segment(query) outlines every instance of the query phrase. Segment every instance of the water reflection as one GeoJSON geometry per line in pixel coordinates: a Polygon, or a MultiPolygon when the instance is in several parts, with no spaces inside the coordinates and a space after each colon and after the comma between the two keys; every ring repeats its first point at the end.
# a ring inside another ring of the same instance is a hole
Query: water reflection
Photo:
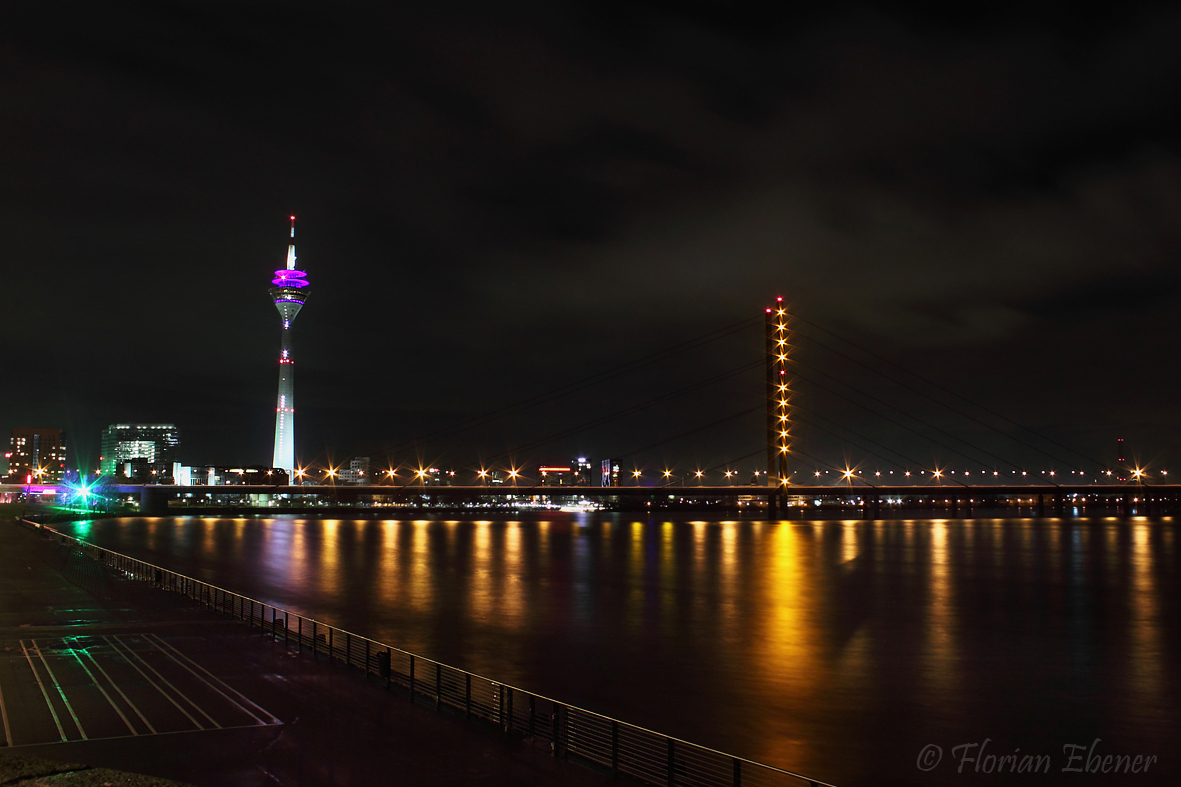
{"type": "Polygon", "coordinates": [[[958,680],[956,654],[955,612],[952,587],[952,575],[948,545],[948,524],[939,519],[928,526],[930,551],[927,560],[929,579],[929,598],[925,612],[926,628],[922,678],[927,695],[935,700],[955,696],[955,688],[958,680]]]}
{"type": "Polygon", "coordinates": [[[1161,550],[1153,550],[1151,543],[1154,529],[1146,523],[1138,522],[1132,525],[1131,570],[1132,578],[1128,603],[1128,616],[1130,624],[1130,663],[1128,673],[1129,692],[1136,706],[1143,711],[1152,713],[1160,701],[1165,687],[1162,671],[1165,666],[1162,650],[1162,621],[1160,617],[1160,605],[1154,572],[1153,554],[1161,550]]]}
{"type": "Polygon", "coordinates": [[[942,783],[914,772],[914,756],[928,742],[949,746],[986,736],[1011,748],[1059,752],[1063,741],[1102,739],[1161,756],[1181,734],[1177,627],[1180,595],[1173,520],[1046,520],[766,522],[646,520],[581,514],[523,521],[238,519],[109,520],[94,523],[88,535],[96,542],[429,656],[674,734],[841,783],[942,783]],[[881,780],[883,771],[906,777],[881,780]]]}

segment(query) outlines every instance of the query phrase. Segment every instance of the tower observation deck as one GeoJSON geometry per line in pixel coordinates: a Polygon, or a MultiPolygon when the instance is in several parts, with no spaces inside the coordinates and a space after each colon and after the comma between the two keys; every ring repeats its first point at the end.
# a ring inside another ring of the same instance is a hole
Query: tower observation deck
{"type": "Polygon", "coordinates": [[[280,314],[282,323],[282,335],[279,362],[279,383],[276,410],[274,449],[272,467],[285,469],[290,479],[294,471],[294,423],[293,362],[291,350],[291,326],[304,304],[309,293],[309,283],[306,273],[297,269],[294,238],[294,216],[291,216],[291,242],[288,249],[286,267],[275,271],[272,286],[269,291],[273,301],[280,314]]]}

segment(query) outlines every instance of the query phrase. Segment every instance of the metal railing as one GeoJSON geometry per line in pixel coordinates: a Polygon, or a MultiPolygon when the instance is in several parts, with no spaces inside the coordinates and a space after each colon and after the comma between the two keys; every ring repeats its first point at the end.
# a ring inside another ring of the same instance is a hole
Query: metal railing
{"type": "Polygon", "coordinates": [[[210,609],[257,626],[260,632],[317,658],[322,656],[385,681],[386,688],[397,688],[406,692],[412,703],[424,703],[488,723],[506,733],[526,736],[547,743],[554,755],[616,775],[625,775],[656,786],[727,787],[806,784],[812,787],[835,787],[796,773],[694,744],[478,675],[324,623],[111,550],[92,545],[37,522],[24,520],[48,535],[132,579],[150,582],[156,587],[195,600],[210,609]]]}

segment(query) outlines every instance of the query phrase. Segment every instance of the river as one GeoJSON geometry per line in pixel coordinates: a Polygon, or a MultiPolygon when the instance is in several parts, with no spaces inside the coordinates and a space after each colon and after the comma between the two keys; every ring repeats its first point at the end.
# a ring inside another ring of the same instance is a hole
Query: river
{"type": "Polygon", "coordinates": [[[498,521],[145,518],[76,523],[66,530],[99,544],[435,659],[676,736],[843,785],[998,783],[1020,777],[985,772],[988,756],[1014,755],[1005,772],[1029,754],[1049,759],[1049,772],[1023,778],[1041,783],[1181,784],[1181,614],[1178,529],[1172,519],[1013,519],[790,522],[712,521],[587,514],[556,514],[498,521]],[[1156,756],[1145,774],[1097,777],[1061,769],[1082,766],[1094,755],[1156,756]]]}

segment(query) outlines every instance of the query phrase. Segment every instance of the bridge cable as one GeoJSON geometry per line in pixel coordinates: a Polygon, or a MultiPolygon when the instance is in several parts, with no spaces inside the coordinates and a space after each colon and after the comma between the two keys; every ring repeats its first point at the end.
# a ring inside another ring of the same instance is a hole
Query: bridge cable
{"type": "MultiPolygon", "coordinates": [[[[708,472],[737,463],[766,451],[766,447],[764,446],[752,452],[706,469],[704,472],[708,472]]],[[[814,461],[817,465],[827,467],[838,472],[843,474],[842,469],[836,466],[798,450],[794,449],[789,454],[795,456],[804,456],[814,461]]],[[[756,487],[769,491],[777,490],[780,491],[791,489],[791,485],[772,487],[756,487]]],[[[867,483],[865,479],[857,479],[867,483]]]]}
{"type": "MultiPolygon", "coordinates": [[[[796,334],[830,351],[921,396],[930,400],[956,414],[980,424],[1010,440],[1016,442],[1078,471],[1083,472],[1080,467],[1039,447],[1010,434],[967,413],[908,385],[845,354],[805,334],[796,334]]],[[[969,441],[959,437],[910,414],[898,407],[886,404],[919,422],[975,449],[988,454],[1010,466],[1019,467],[1013,463],[1002,459],[969,441]]],[[[834,376],[810,366],[813,370],[830,378],[836,380],[834,376]]],[[[863,394],[878,401],[883,401],[868,394],[863,394]]],[[[847,386],[854,389],[854,386],[841,382],[847,386]]],[[[794,361],[804,366],[803,362],[794,361]]]]}
{"type": "MultiPolygon", "coordinates": [[[[970,442],[958,437],[871,394],[866,393],[810,365],[798,360],[790,359],[792,363],[805,367],[856,391],[861,395],[892,409],[952,439],[960,442],[981,453],[986,454],[1001,463],[1017,469],[1022,469],[1016,464],[970,442]]],[[[979,464],[987,464],[953,447],[932,438],[907,425],[893,419],[855,400],[804,376],[797,372],[795,376],[870,412],[876,416],[892,423],[963,457],[979,464]]]]}
{"type": "MultiPolygon", "coordinates": [[[[912,458],[901,452],[884,445],[871,438],[801,405],[797,404],[793,408],[804,411],[858,437],[902,458],[923,470],[934,470],[923,462],[912,458]]],[[[907,470],[907,466],[892,460],[863,446],[853,444],[854,446],[882,460],[888,464],[907,470]]],[[[811,421],[797,418],[796,422],[813,426],[834,435],[844,442],[852,442],[811,421]]]]}
{"type": "Polygon", "coordinates": [[[398,451],[412,445],[420,446],[441,438],[458,434],[523,410],[530,406],[547,403],[562,397],[638,370],[646,366],[741,332],[762,321],[762,317],[753,317],[731,324],[615,367],[500,408],[398,443],[372,452],[383,454],[387,459],[398,451]]]}
{"type": "Polygon", "coordinates": [[[630,373],[653,363],[708,344],[753,326],[756,320],[748,319],[699,336],[666,349],[617,366],[602,372],[517,402],[449,427],[445,427],[430,433],[399,443],[396,448],[429,441],[437,436],[449,436],[472,427],[481,425],[537,404],[545,403],[572,393],[630,373]]]}
{"type": "MultiPolygon", "coordinates": [[[[704,474],[723,467],[727,467],[761,453],[767,449],[764,446],[752,452],[713,466],[701,471],[704,474]]],[[[670,481],[660,484],[655,485],[650,488],[657,489],[680,488],[686,488],[682,476],[681,480],[675,481],[670,481]]],[[[703,483],[695,487],[687,487],[690,488],[708,488],[703,483]]],[[[762,360],[758,364],[763,365],[762,360]]],[[[764,487],[752,487],[755,488],[766,488],[764,487]]]]}
{"type": "MultiPolygon", "coordinates": [[[[745,409],[708,423],[680,433],[664,440],[627,452],[613,455],[613,458],[622,458],[646,452],[673,442],[679,439],[705,430],[748,414],[755,411],[763,409],[764,405],[757,405],[754,407],[745,409]]],[[[553,489],[556,487],[546,487],[539,484],[534,484],[527,487],[519,487],[523,489],[553,489]]],[[[660,487],[650,487],[654,489],[660,487]]]]}
{"type": "Polygon", "coordinates": [[[613,458],[624,458],[646,452],[674,442],[684,437],[700,432],[765,408],[765,404],[761,404],[733,413],[724,417],[672,436],[659,442],[623,453],[613,455],[613,458]]]}
{"type": "Polygon", "coordinates": [[[600,425],[635,413],[713,384],[739,375],[743,373],[764,365],[764,361],[758,360],[716,375],[703,381],[686,386],[672,392],[597,418],[566,430],[561,431],[494,455],[486,461],[490,464],[500,460],[507,456],[533,449],[600,425]]]}
{"type": "MultiPolygon", "coordinates": [[[[1047,442],[1058,446],[1100,467],[1106,468],[1106,464],[1036,431],[1004,415],[974,401],[952,390],[866,348],[818,324],[792,313],[791,317],[817,329],[867,354],[981,410],[993,416],[1009,423],[1047,442]]],[[[808,339],[848,360],[949,409],[1027,447],[1074,468],[1071,463],[1003,431],[963,411],[933,397],[889,375],[824,344],[815,338],[804,336],[808,339]]]]}
{"type": "MultiPolygon", "coordinates": [[[[892,464],[897,464],[871,450],[857,444],[824,427],[819,424],[807,421],[801,421],[802,423],[806,423],[812,427],[820,430],[832,435],[836,437],[844,442],[849,442],[857,448],[866,452],[892,464]]],[[[950,478],[949,480],[953,481],[960,484],[962,486],[967,486],[969,485],[963,482],[958,479],[950,478]]],[[[862,435],[857,435],[861,438],[874,443],[880,445],[871,439],[862,435]]],[[[922,463],[917,463],[920,468],[927,469],[922,463]]],[[[852,431],[843,426],[838,428],[846,429],[848,431],[852,431]]],[[[906,456],[899,453],[898,456],[906,456]]],[[[838,472],[845,472],[838,469],[838,472]]],[[[830,421],[831,423],[831,419],[824,419],[830,421]]],[[[866,481],[867,484],[871,482],[866,481]]],[[[892,450],[891,448],[886,450],[892,450]]],[[[859,433],[853,432],[855,434],[859,433]]],[[[869,484],[872,486],[874,484],[869,484]]]]}
{"type": "Polygon", "coordinates": [[[388,456],[411,446],[420,446],[444,437],[449,437],[492,422],[539,404],[544,404],[576,392],[631,373],[654,363],[709,344],[753,327],[763,321],[761,316],[743,320],[706,333],[604,371],[485,413],[465,420],[397,443],[383,452],[388,456]]]}

